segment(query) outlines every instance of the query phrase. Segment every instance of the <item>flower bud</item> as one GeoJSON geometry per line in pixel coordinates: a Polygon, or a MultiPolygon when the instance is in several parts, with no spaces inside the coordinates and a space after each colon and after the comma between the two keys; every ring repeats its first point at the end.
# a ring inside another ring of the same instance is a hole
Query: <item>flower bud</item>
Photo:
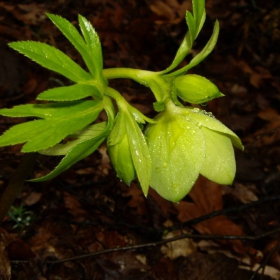
{"type": "Polygon", "coordinates": [[[114,145],[107,145],[107,148],[110,159],[113,166],[116,171],[117,175],[122,181],[128,185],[130,185],[131,181],[136,178],[136,174],[132,158],[128,141],[126,134],[121,141],[114,145]]]}
{"type": "Polygon", "coordinates": [[[198,75],[192,74],[187,74],[189,75],[180,76],[175,79],[175,86],[176,94],[183,100],[188,102],[192,104],[201,104],[209,101],[215,98],[224,96],[215,85],[210,81],[204,77],[198,75]]]}

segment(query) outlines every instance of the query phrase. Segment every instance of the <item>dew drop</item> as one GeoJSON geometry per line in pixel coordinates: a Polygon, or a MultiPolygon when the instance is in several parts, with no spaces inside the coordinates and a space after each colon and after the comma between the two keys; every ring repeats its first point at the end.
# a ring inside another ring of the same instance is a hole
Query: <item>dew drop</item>
{"type": "Polygon", "coordinates": [[[168,162],[164,162],[163,165],[165,168],[166,168],[168,164],[166,163],[168,162]]]}

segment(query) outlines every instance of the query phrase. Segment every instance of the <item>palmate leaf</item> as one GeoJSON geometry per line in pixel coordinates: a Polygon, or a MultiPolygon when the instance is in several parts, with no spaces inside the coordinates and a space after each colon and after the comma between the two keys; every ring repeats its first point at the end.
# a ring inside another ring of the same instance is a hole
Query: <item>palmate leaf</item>
{"type": "MultiPolygon", "coordinates": [[[[47,175],[37,179],[31,180],[37,182],[51,179],[55,177],[61,173],[69,168],[77,162],[94,152],[107,137],[112,128],[114,124],[114,108],[112,102],[109,98],[105,96],[103,102],[104,100],[104,110],[106,111],[108,119],[107,124],[103,123],[99,123],[88,127],[81,131],[77,138],[78,142],[72,143],[67,143],[62,147],[57,148],[63,150],[67,153],[55,169],[47,175]]],[[[54,149],[51,153],[53,152],[55,153],[54,149]]]]}
{"type": "Polygon", "coordinates": [[[33,116],[45,119],[32,121],[16,125],[11,128],[0,137],[0,146],[4,146],[18,144],[28,142],[22,147],[22,152],[33,152],[49,148],[57,144],[67,136],[72,134],[88,125],[96,119],[103,107],[102,103],[98,101],[81,101],[77,102],[69,102],[69,106],[68,108],[66,102],[53,104],[51,108],[50,104],[44,105],[27,105],[17,106],[12,109],[4,109],[0,110],[0,114],[7,116],[14,116],[18,117],[23,116],[33,116]],[[57,109],[60,104],[61,108],[57,109]]]}
{"type": "Polygon", "coordinates": [[[79,15],[79,20],[81,29],[84,36],[84,39],[74,26],[69,21],[64,18],[60,16],[51,14],[46,14],[51,20],[64,35],[72,44],[82,56],[84,61],[93,77],[100,77],[101,75],[103,66],[102,61],[102,53],[100,41],[98,36],[91,24],[83,17],[79,15]],[[87,39],[91,37],[91,40],[87,39]]]}
{"type": "Polygon", "coordinates": [[[58,73],[62,75],[76,83],[80,82],[84,82],[92,79],[92,76],[84,70],[68,56],[59,50],[55,48],[44,43],[39,42],[27,41],[22,42],[13,42],[8,45],[19,52],[23,54],[35,62],[48,69],[58,73]]]}
{"type": "Polygon", "coordinates": [[[63,144],[58,144],[48,149],[39,151],[40,154],[42,154],[50,156],[63,156],[67,154],[77,145],[82,142],[84,142],[97,136],[106,129],[106,122],[103,122],[99,123],[87,126],[87,127],[71,136],[71,138],[76,138],[63,144]]]}
{"type": "Polygon", "coordinates": [[[94,85],[82,84],[75,84],[75,85],[59,87],[47,90],[39,94],[37,97],[38,100],[55,101],[72,101],[82,99],[88,97],[92,97],[100,99],[102,99],[102,96],[99,91],[97,87],[93,84],[94,85]]]}

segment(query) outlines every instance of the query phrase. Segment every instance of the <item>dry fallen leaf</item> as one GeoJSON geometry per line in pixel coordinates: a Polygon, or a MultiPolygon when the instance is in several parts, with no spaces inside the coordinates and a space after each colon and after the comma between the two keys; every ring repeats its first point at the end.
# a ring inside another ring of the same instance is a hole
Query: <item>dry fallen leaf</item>
{"type": "MultiPolygon", "coordinates": [[[[220,210],[223,208],[222,197],[222,186],[206,179],[207,178],[200,177],[195,185],[189,194],[193,201],[194,202],[190,202],[182,201],[178,204],[174,206],[179,210],[178,219],[183,222],[206,215],[214,211],[220,210]]],[[[238,225],[234,223],[225,216],[221,215],[204,221],[194,225],[195,229],[202,234],[225,235],[245,235],[242,228],[238,225]]],[[[250,248],[240,240],[233,240],[229,241],[225,240],[219,240],[219,243],[232,247],[236,253],[254,255],[258,252],[254,249],[250,248]]]]}

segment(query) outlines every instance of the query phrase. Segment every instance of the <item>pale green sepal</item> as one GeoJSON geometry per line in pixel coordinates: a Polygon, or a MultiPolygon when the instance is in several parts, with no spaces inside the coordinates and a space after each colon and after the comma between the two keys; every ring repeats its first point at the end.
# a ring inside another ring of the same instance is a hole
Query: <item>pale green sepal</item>
{"type": "Polygon", "coordinates": [[[192,108],[194,109],[182,109],[182,114],[188,117],[193,119],[193,121],[196,121],[198,126],[203,126],[214,131],[216,131],[227,135],[231,140],[233,145],[241,150],[245,150],[240,139],[236,134],[213,116],[212,113],[206,112],[205,110],[201,110],[197,108],[192,108]]]}
{"type": "Polygon", "coordinates": [[[99,91],[95,85],[81,84],[77,84],[73,85],[67,86],[53,88],[45,91],[39,94],[36,99],[38,100],[55,101],[73,101],[81,99],[88,97],[92,97],[100,99],[102,99],[102,96],[99,91]]]}
{"type": "Polygon", "coordinates": [[[48,149],[44,150],[38,151],[41,155],[42,154],[50,156],[59,156],[66,155],[73,148],[78,144],[87,140],[95,137],[99,135],[105,130],[106,126],[106,122],[101,122],[87,127],[81,131],[77,133],[75,133],[73,137],[77,139],[66,142],[68,143],[62,144],[58,144],[48,149]]]}
{"type": "Polygon", "coordinates": [[[158,192],[161,196],[170,201],[177,202],[181,200],[190,190],[194,184],[199,174],[205,155],[205,150],[204,135],[198,127],[190,121],[187,121],[186,118],[178,118],[170,115],[165,112],[161,112],[156,118],[157,124],[148,124],[145,134],[147,138],[152,160],[152,172],[150,186],[158,192]]]}
{"type": "Polygon", "coordinates": [[[233,147],[231,141],[227,135],[211,130],[205,127],[201,127],[205,138],[206,148],[205,158],[200,172],[203,176],[217,183],[224,185],[231,185],[235,176],[236,168],[234,152],[233,147]]]}
{"type": "Polygon", "coordinates": [[[139,181],[143,192],[146,197],[148,193],[150,179],[151,175],[151,159],[149,149],[145,138],[139,126],[130,112],[126,112],[125,115],[126,120],[125,124],[126,128],[127,138],[130,149],[132,159],[136,172],[139,181]]]}
{"type": "Polygon", "coordinates": [[[209,101],[215,98],[224,96],[219,90],[216,85],[207,79],[205,77],[193,74],[190,74],[182,76],[176,78],[174,83],[177,95],[182,99],[192,104],[201,104],[209,101]]]}
{"type": "Polygon", "coordinates": [[[80,82],[90,80],[92,79],[92,76],[84,70],[68,56],[59,50],[51,46],[44,43],[39,42],[27,41],[21,42],[15,42],[9,43],[9,46],[15,50],[23,54],[35,62],[48,69],[58,73],[73,81],[77,83],[80,82]]]}

